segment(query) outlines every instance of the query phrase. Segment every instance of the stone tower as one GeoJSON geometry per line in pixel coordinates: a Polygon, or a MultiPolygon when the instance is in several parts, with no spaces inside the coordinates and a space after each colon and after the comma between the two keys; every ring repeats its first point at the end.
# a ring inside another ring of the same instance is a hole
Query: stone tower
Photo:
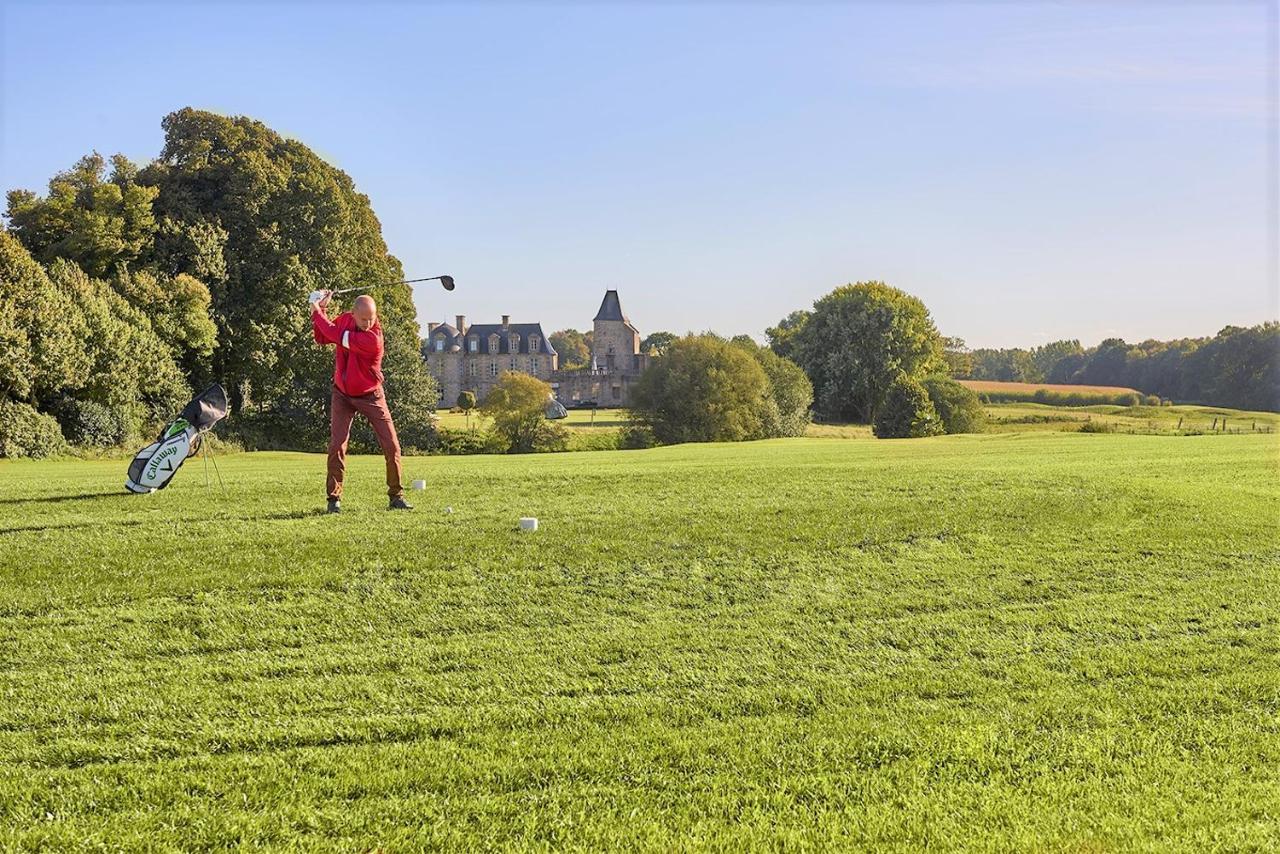
{"type": "Polygon", "coordinates": [[[627,406],[631,387],[648,366],[648,357],[640,353],[641,335],[622,312],[617,290],[608,290],[593,321],[593,339],[590,364],[582,369],[557,370],[552,379],[552,386],[558,399],[568,405],[578,405],[591,400],[603,408],[627,406]]]}
{"type": "Polygon", "coordinates": [[[594,319],[592,352],[593,368],[611,373],[631,373],[640,371],[640,334],[622,312],[618,291],[607,290],[598,312],[594,319]]]}

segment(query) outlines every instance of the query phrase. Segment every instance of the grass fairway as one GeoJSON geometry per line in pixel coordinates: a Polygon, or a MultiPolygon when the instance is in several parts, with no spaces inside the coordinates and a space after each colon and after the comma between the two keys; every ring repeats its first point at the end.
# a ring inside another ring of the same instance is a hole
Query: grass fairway
{"type": "Polygon", "coordinates": [[[1064,850],[1273,849],[1280,845],[1280,498],[1277,436],[1149,436],[1030,433],[887,442],[820,439],[528,457],[411,457],[405,475],[432,484],[412,516],[384,512],[379,457],[353,460],[344,516],[322,517],[323,458],[296,454],[234,454],[219,461],[231,494],[205,491],[198,459],[165,491],[146,498],[119,494],[124,462],[0,463],[0,848],[189,849],[243,845],[343,850],[644,848],[648,850],[866,847],[1064,850]],[[517,516],[538,515],[544,530],[518,535],[517,516]]]}

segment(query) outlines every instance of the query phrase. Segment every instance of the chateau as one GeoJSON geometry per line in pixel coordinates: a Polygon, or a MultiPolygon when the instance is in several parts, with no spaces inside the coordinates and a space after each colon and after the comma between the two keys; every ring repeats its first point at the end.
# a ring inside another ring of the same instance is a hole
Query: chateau
{"type": "Polygon", "coordinates": [[[453,407],[462,391],[472,391],[481,402],[504,371],[527,373],[549,383],[558,400],[567,405],[595,400],[602,407],[626,406],[630,388],[647,366],[648,357],[640,353],[640,333],[623,314],[617,290],[608,290],[594,319],[591,364],[583,369],[560,370],[558,356],[539,323],[511,323],[509,315],[503,315],[501,324],[477,324],[467,327],[465,315],[457,315],[455,324],[429,323],[422,356],[440,389],[439,407],[453,407]]]}

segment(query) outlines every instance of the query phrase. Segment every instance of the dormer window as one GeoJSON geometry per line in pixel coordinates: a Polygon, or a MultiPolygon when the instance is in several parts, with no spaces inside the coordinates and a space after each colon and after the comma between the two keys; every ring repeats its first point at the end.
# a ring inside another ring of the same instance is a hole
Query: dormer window
{"type": "Polygon", "coordinates": [[[468,345],[469,351],[473,353],[477,353],[479,349],[479,340],[477,336],[473,336],[469,338],[468,345]]]}
{"type": "Polygon", "coordinates": [[[436,336],[435,341],[435,352],[443,352],[445,348],[445,336],[436,336]]]}
{"type": "Polygon", "coordinates": [[[540,348],[540,337],[535,334],[530,336],[529,341],[529,346],[530,352],[538,352],[540,348]]]}
{"type": "Polygon", "coordinates": [[[509,352],[514,353],[519,352],[520,336],[513,332],[509,337],[509,352]]]}
{"type": "Polygon", "coordinates": [[[490,335],[488,340],[489,344],[489,352],[492,354],[497,354],[500,350],[500,336],[495,333],[490,335]]]}

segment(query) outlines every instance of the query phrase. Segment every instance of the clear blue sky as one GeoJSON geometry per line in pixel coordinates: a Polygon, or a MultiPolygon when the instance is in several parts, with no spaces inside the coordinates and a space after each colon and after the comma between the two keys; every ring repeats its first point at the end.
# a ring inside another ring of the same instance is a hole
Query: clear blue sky
{"type": "Polygon", "coordinates": [[[1278,311],[1267,280],[1267,8],[1265,4],[1083,3],[733,5],[71,4],[9,2],[3,12],[0,186],[43,190],[49,177],[92,149],[146,160],[160,152],[162,115],[185,105],[254,117],[300,140],[349,173],[371,199],[391,249],[411,275],[454,274],[458,291],[418,290],[419,319],[514,319],[587,329],[605,288],[616,287],[639,329],[762,334],[765,327],[844,282],[879,278],[923,298],[943,332],[978,346],[1030,345],[1067,336],[1091,344],[1114,334],[1133,340],[1213,334],[1224,324],[1255,324],[1278,311]]]}

